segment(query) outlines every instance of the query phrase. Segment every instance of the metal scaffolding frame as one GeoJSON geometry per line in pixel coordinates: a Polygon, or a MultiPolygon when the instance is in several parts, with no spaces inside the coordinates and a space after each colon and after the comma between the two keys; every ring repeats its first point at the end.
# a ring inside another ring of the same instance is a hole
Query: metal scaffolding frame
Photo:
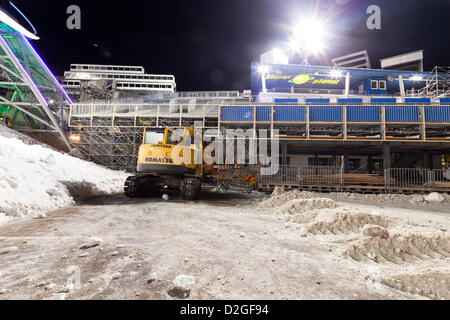
{"type": "Polygon", "coordinates": [[[417,91],[417,96],[429,97],[436,100],[440,98],[450,98],[450,67],[444,67],[436,66],[431,73],[431,78],[427,82],[425,87],[417,91]]]}
{"type": "Polygon", "coordinates": [[[307,105],[289,106],[294,115],[297,109],[304,112],[306,116],[303,121],[277,121],[275,115],[277,109],[283,106],[269,105],[235,105],[209,104],[205,105],[171,104],[81,104],[72,106],[69,119],[69,127],[76,146],[84,152],[90,160],[114,169],[122,169],[135,171],[138,149],[142,141],[143,128],[150,127],[156,128],[167,127],[179,128],[200,122],[205,129],[213,129],[214,135],[221,135],[227,128],[254,129],[254,137],[258,139],[257,133],[259,129],[266,129],[269,133],[269,139],[278,139],[289,143],[302,142],[314,143],[318,141],[333,143],[344,142],[377,143],[381,144],[392,142],[407,144],[412,146],[431,144],[439,144],[450,146],[450,121],[446,115],[450,112],[450,106],[418,105],[413,107],[404,105],[387,106],[383,105],[358,106],[362,108],[376,108],[380,113],[379,120],[370,122],[357,122],[347,119],[348,109],[355,108],[355,105],[329,105],[324,107],[307,105]],[[316,121],[310,117],[312,107],[315,113],[323,108],[325,112],[331,108],[339,108],[343,115],[339,121],[328,120],[316,121]],[[230,121],[222,116],[224,108],[234,108],[238,115],[241,109],[248,116],[248,120],[230,121]],[[396,114],[411,113],[411,109],[417,112],[417,119],[392,120],[387,119],[387,110],[391,113],[398,107],[396,114]],[[434,114],[443,116],[441,124],[432,119],[426,119],[425,114],[434,114]],[[265,111],[268,117],[262,117],[260,111],[265,111]],[[278,136],[274,134],[274,130],[279,130],[278,136]]]}

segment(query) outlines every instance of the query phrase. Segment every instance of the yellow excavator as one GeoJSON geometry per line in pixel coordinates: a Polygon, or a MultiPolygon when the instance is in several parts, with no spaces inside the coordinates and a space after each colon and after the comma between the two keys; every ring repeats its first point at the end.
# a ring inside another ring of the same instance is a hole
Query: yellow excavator
{"type": "Polygon", "coordinates": [[[126,180],[124,188],[125,195],[129,197],[140,197],[147,196],[158,193],[165,190],[177,190],[181,192],[181,197],[186,200],[192,200],[196,198],[201,188],[204,175],[203,152],[203,134],[200,129],[194,127],[186,127],[181,130],[177,130],[170,128],[146,128],[143,137],[143,142],[139,149],[137,165],[137,173],[126,180]],[[196,133],[198,141],[194,139],[196,133]]]}

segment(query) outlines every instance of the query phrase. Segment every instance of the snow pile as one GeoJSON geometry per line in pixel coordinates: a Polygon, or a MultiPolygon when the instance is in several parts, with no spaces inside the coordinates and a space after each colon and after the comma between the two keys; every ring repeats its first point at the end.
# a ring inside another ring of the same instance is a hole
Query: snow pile
{"type": "Polygon", "coordinates": [[[349,241],[345,249],[345,255],[346,255],[357,261],[366,261],[370,259],[369,254],[376,257],[371,259],[378,263],[385,263],[389,262],[397,264],[406,263],[412,263],[418,260],[425,260],[446,258],[450,257],[450,237],[446,235],[443,231],[420,227],[404,226],[397,226],[392,228],[389,232],[391,236],[383,236],[377,235],[360,237],[354,240],[349,241]]]}
{"type": "Polygon", "coordinates": [[[1,134],[0,139],[0,223],[4,223],[14,217],[39,216],[48,211],[74,204],[74,200],[114,193],[122,192],[124,182],[127,176],[124,172],[113,171],[86,161],[56,151],[38,144],[31,145],[28,141],[9,135],[1,134]]]}
{"type": "Polygon", "coordinates": [[[409,195],[399,194],[369,194],[347,193],[337,193],[333,195],[333,198],[343,201],[351,201],[369,203],[377,204],[381,203],[385,204],[389,203],[396,204],[410,205],[411,204],[418,205],[441,204],[450,204],[450,195],[433,192],[425,196],[418,194],[409,195]]]}
{"type": "MultiPolygon", "coordinates": [[[[373,204],[394,204],[410,206],[410,204],[424,206],[435,205],[450,205],[450,195],[443,193],[438,193],[434,192],[427,195],[415,194],[411,195],[399,194],[369,194],[347,193],[335,193],[327,195],[327,198],[332,198],[333,200],[373,204]]],[[[280,187],[276,187],[270,197],[257,204],[260,209],[266,209],[280,207],[295,199],[306,199],[323,198],[322,194],[314,192],[294,190],[285,192],[284,188],[280,187]]]]}
{"type": "Polygon", "coordinates": [[[308,192],[296,190],[291,191],[287,192],[283,192],[283,189],[277,188],[274,192],[271,197],[265,199],[257,203],[257,206],[261,209],[267,209],[279,207],[285,205],[294,200],[309,199],[318,198],[318,195],[312,192],[308,192]]]}
{"type": "Polygon", "coordinates": [[[377,225],[365,224],[362,230],[362,234],[366,236],[384,238],[382,239],[386,239],[389,237],[389,233],[387,229],[377,225]]]}
{"type": "Polygon", "coordinates": [[[367,226],[387,227],[390,223],[386,218],[364,212],[359,212],[356,210],[353,212],[349,212],[344,209],[342,210],[323,210],[315,216],[313,220],[306,226],[309,232],[313,234],[330,234],[334,235],[339,234],[347,234],[354,233],[361,234],[366,227],[367,226]]]}
{"type": "MultiPolygon", "coordinates": [[[[345,260],[357,271],[367,275],[367,279],[414,294],[419,294],[434,299],[449,299],[450,263],[450,237],[447,229],[415,224],[401,218],[380,214],[378,210],[361,209],[354,205],[342,203],[338,205],[332,199],[320,198],[320,193],[293,191],[285,192],[280,187],[268,198],[260,202],[256,207],[261,211],[273,214],[285,214],[289,221],[301,224],[299,228],[299,238],[311,236],[324,243],[328,244],[337,258],[345,260]],[[373,269],[377,271],[374,275],[373,269]]],[[[364,195],[348,193],[331,195],[335,199],[342,199],[384,202],[442,203],[448,201],[448,195],[433,193],[426,196],[418,195],[364,195]]]]}
{"type": "Polygon", "coordinates": [[[437,271],[427,271],[419,273],[410,273],[400,274],[383,278],[381,282],[384,284],[397,289],[415,294],[420,294],[431,299],[441,299],[450,300],[450,274],[444,271],[445,272],[437,271]]]}
{"type": "Polygon", "coordinates": [[[338,207],[337,206],[336,202],[330,199],[324,198],[315,198],[311,199],[294,199],[290,201],[279,209],[279,213],[297,214],[303,212],[309,211],[315,209],[334,208],[338,207]]]}
{"type": "Polygon", "coordinates": [[[430,202],[437,202],[439,203],[445,201],[445,197],[441,194],[436,192],[432,192],[434,193],[431,193],[425,197],[424,198],[425,201],[430,202]]]}

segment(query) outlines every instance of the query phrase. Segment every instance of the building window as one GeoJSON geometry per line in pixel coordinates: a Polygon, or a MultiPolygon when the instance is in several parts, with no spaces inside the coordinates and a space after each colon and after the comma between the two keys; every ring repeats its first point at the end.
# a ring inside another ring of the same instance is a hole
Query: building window
{"type": "Polygon", "coordinates": [[[372,162],[372,171],[378,172],[382,172],[382,171],[384,168],[383,164],[383,160],[381,159],[373,159],[372,162]]]}
{"type": "Polygon", "coordinates": [[[379,89],[382,90],[386,90],[386,81],[382,80],[383,81],[379,81],[379,89]]]}
{"type": "Polygon", "coordinates": [[[349,161],[348,166],[349,170],[356,170],[360,169],[361,165],[361,160],[359,159],[349,159],[349,161]]]}
{"type": "Polygon", "coordinates": [[[308,166],[333,166],[333,159],[331,158],[308,158],[308,166]]]}
{"type": "Polygon", "coordinates": [[[371,89],[373,90],[377,90],[378,88],[378,81],[374,80],[371,80],[371,89]]]}

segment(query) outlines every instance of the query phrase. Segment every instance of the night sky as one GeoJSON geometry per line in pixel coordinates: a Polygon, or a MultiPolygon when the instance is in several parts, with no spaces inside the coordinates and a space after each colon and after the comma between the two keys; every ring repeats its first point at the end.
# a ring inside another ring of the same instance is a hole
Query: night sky
{"type": "MultiPolygon", "coordinates": [[[[132,0],[128,1],[78,0],[14,0],[14,2],[31,21],[36,28],[41,39],[32,43],[56,75],[62,75],[72,63],[143,65],[148,73],[175,74],[179,91],[200,90],[241,90],[250,88],[250,62],[259,60],[260,54],[275,47],[283,48],[290,34],[290,29],[301,17],[315,15],[321,19],[325,19],[329,33],[326,40],[327,48],[323,55],[311,59],[311,64],[330,65],[330,59],[367,48],[374,68],[379,68],[379,59],[421,49],[425,49],[425,69],[431,69],[434,65],[450,66],[450,0],[295,0],[158,0],[132,0]],[[82,30],[68,30],[66,26],[66,8],[73,4],[81,6],[82,30]],[[366,12],[367,6],[374,4],[381,6],[382,21],[381,30],[367,30],[366,21],[369,16],[366,12]]],[[[293,57],[291,62],[296,63],[302,62],[299,57],[293,57]]],[[[4,8],[9,1],[1,0],[0,5],[4,8]]],[[[18,20],[29,29],[23,20],[18,20]]]]}

